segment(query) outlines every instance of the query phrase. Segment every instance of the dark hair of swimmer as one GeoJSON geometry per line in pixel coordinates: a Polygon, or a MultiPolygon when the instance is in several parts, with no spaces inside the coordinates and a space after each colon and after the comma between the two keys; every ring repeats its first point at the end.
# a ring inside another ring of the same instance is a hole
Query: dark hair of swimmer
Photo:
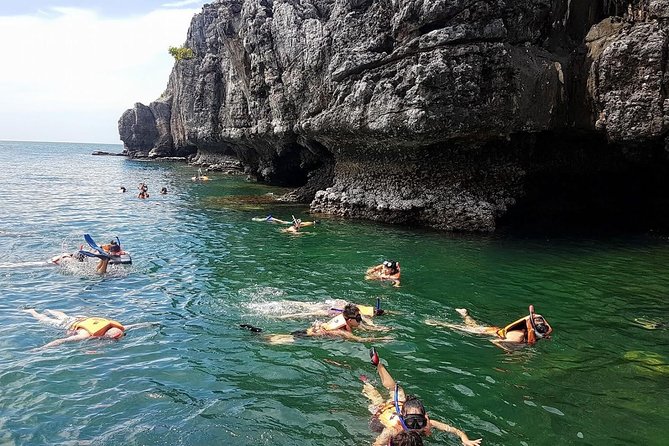
{"type": "Polygon", "coordinates": [[[385,260],[382,265],[390,269],[394,272],[398,271],[397,270],[397,262],[393,260],[385,260]]]}
{"type": "Polygon", "coordinates": [[[356,305],[349,303],[344,308],[342,314],[345,319],[358,319],[360,316],[360,311],[358,307],[356,305]]]}
{"type": "Polygon", "coordinates": [[[412,431],[403,431],[393,436],[389,441],[389,446],[423,446],[422,438],[418,432],[412,431]]]}

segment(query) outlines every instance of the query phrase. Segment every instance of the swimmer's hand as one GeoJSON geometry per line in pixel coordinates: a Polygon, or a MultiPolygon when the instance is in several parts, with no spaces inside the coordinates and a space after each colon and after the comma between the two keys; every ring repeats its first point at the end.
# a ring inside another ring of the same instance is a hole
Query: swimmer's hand
{"type": "Polygon", "coordinates": [[[465,440],[463,438],[462,442],[464,446],[480,446],[482,439],[470,440],[469,439],[465,440]]]}

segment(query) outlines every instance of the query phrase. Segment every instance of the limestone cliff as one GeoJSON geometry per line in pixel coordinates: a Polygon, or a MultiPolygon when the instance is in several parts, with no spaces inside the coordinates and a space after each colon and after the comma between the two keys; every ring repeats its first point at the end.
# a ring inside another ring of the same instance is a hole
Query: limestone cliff
{"type": "Polygon", "coordinates": [[[176,62],[164,95],[147,107],[139,103],[122,115],[118,129],[129,156],[195,155],[195,160],[214,164],[234,156],[248,173],[271,184],[298,186],[293,199],[311,202],[312,211],[391,222],[419,224],[447,230],[492,231],[501,223],[535,217],[621,209],[619,205],[646,208],[664,199],[666,162],[664,146],[669,122],[669,101],[665,107],[669,0],[389,0],[221,0],[206,6],[192,21],[185,45],[194,51],[195,58],[176,62]],[[622,201],[611,202],[610,193],[618,194],[622,201]]]}

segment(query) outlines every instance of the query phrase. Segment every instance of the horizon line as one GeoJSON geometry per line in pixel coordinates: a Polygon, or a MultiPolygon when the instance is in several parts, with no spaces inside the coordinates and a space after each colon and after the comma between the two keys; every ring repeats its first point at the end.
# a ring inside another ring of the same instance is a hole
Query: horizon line
{"type": "Polygon", "coordinates": [[[116,145],[123,145],[122,142],[115,143],[97,142],[92,142],[70,141],[58,141],[36,140],[20,140],[4,139],[0,139],[0,142],[17,142],[40,143],[56,143],[79,144],[93,144],[116,145]]]}

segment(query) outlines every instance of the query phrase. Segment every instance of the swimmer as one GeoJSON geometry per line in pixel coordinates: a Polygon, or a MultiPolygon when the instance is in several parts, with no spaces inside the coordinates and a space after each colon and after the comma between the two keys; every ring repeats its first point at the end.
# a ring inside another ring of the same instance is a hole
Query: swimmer
{"type": "Polygon", "coordinates": [[[166,187],[162,187],[160,191],[160,194],[165,195],[169,192],[168,191],[166,187]]]}
{"type": "MultiPolygon", "coordinates": [[[[324,323],[315,322],[309,329],[295,331],[288,335],[272,335],[268,336],[268,341],[273,344],[281,344],[293,342],[295,338],[304,337],[336,337],[359,342],[371,341],[369,342],[386,341],[393,339],[388,337],[366,338],[360,337],[353,334],[352,330],[359,327],[362,322],[362,316],[358,307],[352,304],[347,304],[341,313],[328,321],[324,323]]],[[[256,331],[261,330],[248,324],[244,324],[240,327],[256,331]]]]}
{"type": "Polygon", "coordinates": [[[476,334],[481,334],[496,337],[491,342],[500,347],[506,350],[510,350],[527,345],[531,345],[535,343],[540,339],[549,339],[552,332],[552,328],[542,315],[534,313],[534,305],[529,305],[529,315],[523,317],[509,324],[503,328],[492,326],[481,325],[471,317],[466,309],[455,309],[464,320],[464,325],[446,323],[433,320],[425,320],[426,325],[441,326],[466,332],[476,334]]]}
{"type": "MultiPolygon", "coordinates": [[[[349,303],[342,299],[329,299],[323,302],[304,302],[288,301],[272,302],[270,308],[275,314],[278,306],[284,306],[290,308],[299,308],[304,311],[299,312],[283,314],[276,316],[279,319],[294,319],[316,317],[322,316],[327,317],[337,316],[343,312],[343,308],[349,303]]],[[[375,306],[369,306],[354,304],[360,311],[362,318],[362,322],[359,328],[368,330],[387,331],[388,327],[382,327],[375,324],[372,320],[373,317],[381,316],[387,312],[381,308],[379,297],[375,306]]]]}
{"type": "Polygon", "coordinates": [[[126,192],[126,188],[124,186],[120,186],[119,191],[120,193],[124,193],[126,192]]]}
{"type": "Polygon", "coordinates": [[[51,315],[41,314],[33,309],[22,310],[31,315],[41,322],[59,328],[64,329],[68,331],[68,336],[63,338],[57,339],[46,344],[40,349],[56,346],[68,342],[82,341],[90,338],[119,339],[125,335],[125,331],[142,326],[146,326],[153,325],[153,323],[144,323],[128,325],[124,326],[116,321],[104,318],[79,316],[75,317],[69,316],[62,311],[50,310],[48,309],[44,311],[51,315]]]}
{"type": "Polygon", "coordinates": [[[393,260],[385,260],[382,264],[369,268],[366,272],[365,280],[384,280],[391,281],[394,287],[400,287],[400,263],[393,260]]]}
{"type": "Polygon", "coordinates": [[[364,381],[362,393],[371,401],[374,412],[369,424],[372,430],[380,433],[373,444],[375,446],[383,446],[391,444],[391,439],[403,432],[415,432],[424,436],[429,436],[432,432],[432,428],[458,436],[464,446],[479,446],[482,440],[470,440],[465,432],[447,424],[430,418],[427,413],[422,403],[417,397],[410,395],[405,395],[404,391],[391,376],[380,360],[376,351],[373,347],[370,351],[370,357],[372,364],[376,367],[383,386],[390,392],[390,398],[385,398],[367,381],[366,377],[360,379],[364,381]]]}
{"type": "Polygon", "coordinates": [[[288,232],[297,233],[300,229],[304,227],[313,226],[320,223],[320,220],[308,221],[303,221],[292,216],[292,221],[287,221],[276,218],[270,214],[266,217],[256,217],[252,218],[253,221],[266,222],[287,225],[292,225],[287,228],[282,229],[282,232],[288,232]]]}

